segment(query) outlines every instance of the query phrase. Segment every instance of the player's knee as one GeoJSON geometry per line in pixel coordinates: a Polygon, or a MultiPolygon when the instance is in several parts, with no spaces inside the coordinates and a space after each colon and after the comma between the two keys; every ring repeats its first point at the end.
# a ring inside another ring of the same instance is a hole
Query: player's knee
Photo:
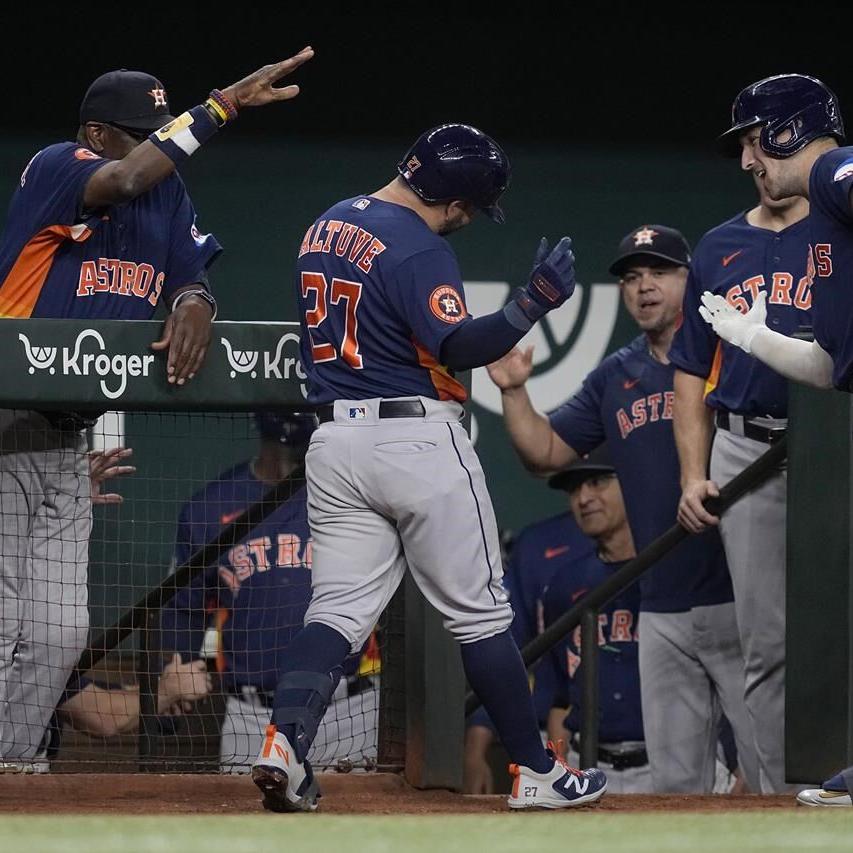
{"type": "Polygon", "coordinates": [[[485,614],[482,610],[459,612],[445,618],[444,625],[459,643],[471,643],[488,638],[509,629],[513,619],[513,613],[511,607],[507,604],[498,604],[485,614]]]}

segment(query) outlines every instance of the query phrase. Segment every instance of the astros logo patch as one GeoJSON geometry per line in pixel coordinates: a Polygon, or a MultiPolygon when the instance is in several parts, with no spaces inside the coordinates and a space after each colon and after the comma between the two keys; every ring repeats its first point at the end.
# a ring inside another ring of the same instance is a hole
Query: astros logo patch
{"type": "Polygon", "coordinates": [[[441,285],[432,292],[429,302],[431,311],[438,319],[451,324],[459,322],[467,316],[467,311],[461,297],[454,287],[447,285],[441,285]]]}
{"type": "Polygon", "coordinates": [[[81,160],[87,160],[102,159],[100,156],[89,150],[84,148],[78,148],[74,155],[76,159],[81,160]]]}

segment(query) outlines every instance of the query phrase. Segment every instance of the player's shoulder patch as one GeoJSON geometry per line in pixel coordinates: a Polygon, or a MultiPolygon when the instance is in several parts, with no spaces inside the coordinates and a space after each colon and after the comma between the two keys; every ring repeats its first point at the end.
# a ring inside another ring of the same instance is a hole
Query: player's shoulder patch
{"type": "Polygon", "coordinates": [[[853,157],[848,157],[837,167],[833,174],[832,182],[839,182],[849,177],[853,176],[853,157]]]}
{"type": "Polygon", "coordinates": [[[452,324],[459,322],[468,315],[462,298],[456,289],[450,285],[441,285],[432,291],[429,300],[430,309],[435,317],[444,322],[452,324]]]}
{"type": "Polygon", "coordinates": [[[367,198],[360,198],[352,203],[352,207],[357,209],[363,211],[370,205],[371,201],[367,198]]]}
{"type": "Polygon", "coordinates": [[[104,158],[99,155],[86,148],[80,147],[75,150],[74,157],[78,160],[99,160],[104,158]]]}

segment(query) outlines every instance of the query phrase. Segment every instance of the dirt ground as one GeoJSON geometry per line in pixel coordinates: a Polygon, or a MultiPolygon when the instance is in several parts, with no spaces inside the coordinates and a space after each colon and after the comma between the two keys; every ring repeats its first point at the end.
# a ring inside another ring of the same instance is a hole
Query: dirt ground
{"type": "MultiPolygon", "coordinates": [[[[128,814],[247,814],[262,811],[259,792],[247,776],[124,774],[47,774],[25,775],[0,773],[0,814],[38,813],[45,814],[115,813],[128,814]]],[[[421,792],[410,787],[399,775],[379,773],[342,775],[320,774],[323,796],[320,807],[324,814],[469,814],[507,811],[505,796],[472,796],[437,790],[421,792]]],[[[795,809],[793,796],[688,796],[606,795],[595,809],[616,812],[693,811],[705,812],[766,809],[795,809]]]]}

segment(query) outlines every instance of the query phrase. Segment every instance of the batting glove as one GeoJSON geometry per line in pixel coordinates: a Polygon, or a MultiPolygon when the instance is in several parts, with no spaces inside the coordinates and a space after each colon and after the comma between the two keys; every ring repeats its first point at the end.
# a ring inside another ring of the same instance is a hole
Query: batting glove
{"type": "Polygon", "coordinates": [[[743,314],[733,307],[721,296],[705,291],[701,298],[702,306],[698,309],[701,316],[713,329],[718,336],[729,343],[742,349],[747,353],[751,352],[752,341],[759,330],[766,327],[766,292],[762,291],[755,300],[753,306],[747,313],[743,314]]]}
{"type": "Polygon", "coordinates": [[[564,236],[555,247],[549,251],[547,239],[543,237],[537,250],[532,271],[528,283],[516,292],[514,300],[530,323],[534,323],[548,312],[562,305],[572,294],[575,287],[574,256],[571,250],[572,242],[570,238],[564,236]]]}

